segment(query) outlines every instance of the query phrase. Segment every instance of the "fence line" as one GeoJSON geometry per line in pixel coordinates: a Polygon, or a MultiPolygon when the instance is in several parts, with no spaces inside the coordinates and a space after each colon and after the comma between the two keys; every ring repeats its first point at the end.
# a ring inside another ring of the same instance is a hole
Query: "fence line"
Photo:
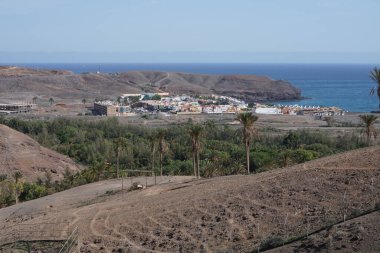
{"type": "Polygon", "coordinates": [[[23,224],[19,224],[16,226],[11,226],[10,228],[15,230],[11,230],[3,229],[0,233],[0,247],[11,244],[21,242],[26,242],[49,241],[63,241],[67,239],[68,233],[68,229],[58,229],[61,227],[66,226],[68,227],[69,222],[62,222],[58,223],[41,223],[23,224]],[[46,227],[53,227],[53,229],[46,230],[46,227]]]}

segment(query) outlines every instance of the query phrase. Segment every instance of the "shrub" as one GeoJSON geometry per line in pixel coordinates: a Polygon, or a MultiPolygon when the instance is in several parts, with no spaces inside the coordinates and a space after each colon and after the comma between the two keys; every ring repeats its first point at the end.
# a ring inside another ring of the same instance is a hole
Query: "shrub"
{"type": "Polygon", "coordinates": [[[250,156],[251,164],[251,168],[252,170],[257,172],[264,171],[273,167],[276,155],[273,151],[267,150],[262,150],[260,151],[255,151],[251,152],[250,156]]]}
{"type": "Polygon", "coordinates": [[[316,144],[312,144],[304,146],[305,151],[306,150],[309,150],[314,151],[318,153],[318,157],[329,155],[333,154],[334,152],[333,151],[328,145],[319,143],[314,143],[316,144]]]}
{"type": "Polygon", "coordinates": [[[284,243],[284,241],[281,237],[277,236],[273,236],[269,237],[260,243],[260,248],[262,250],[266,250],[274,248],[280,246],[284,243]]]}
{"type": "Polygon", "coordinates": [[[300,136],[300,134],[292,131],[291,131],[284,137],[283,141],[283,145],[287,147],[287,148],[291,148],[294,149],[299,147],[301,143],[300,136]]]}
{"type": "Polygon", "coordinates": [[[26,201],[42,197],[48,195],[48,190],[44,185],[40,185],[32,183],[24,183],[23,189],[19,197],[21,201],[26,201]]]}

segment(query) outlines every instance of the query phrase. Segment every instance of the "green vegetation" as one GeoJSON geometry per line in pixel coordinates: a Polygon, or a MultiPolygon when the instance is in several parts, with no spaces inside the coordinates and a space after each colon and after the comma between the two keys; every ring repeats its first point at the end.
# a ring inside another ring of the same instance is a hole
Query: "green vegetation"
{"type": "Polygon", "coordinates": [[[52,193],[58,190],[52,188],[53,186],[51,182],[51,175],[47,174],[44,182],[41,178],[35,183],[24,182],[22,173],[16,171],[12,176],[12,178],[9,178],[5,175],[0,175],[0,208],[9,205],[16,204],[20,201],[25,201],[35,199],[52,193]]]}
{"type": "Polygon", "coordinates": [[[165,130],[161,129],[159,129],[156,135],[156,136],[158,143],[159,160],[160,166],[160,175],[163,176],[163,158],[164,152],[168,151],[167,150],[167,147],[165,139],[165,134],[166,136],[165,130]]]}
{"type": "Polygon", "coordinates": [[[247,113],[242,113],[237,116],[237,120],[243,125],[242,132],[243,130],[243,140],[245,144],[246,158],[247,173],[249,174],[250,172],[250,153],[251,143],[255,134],[256,134],[256,129],[254,128],[254,124],[258,119],[258,117],[254,115],[250,112],[245,112],[247,113]]]}
{"type": "Polygon", "coordinates": [[[200,157],[199,153],[200,145],[200,140],[203,128],[201,125],[192,125],[189,130],[190,138],[191,136],[192,148],[192,152],[193,156],[192,158],[193,162],[194,174],[198,179],[200,176],[200,157]]]}
{"type": "Polygon", "coordinates": [[[377,85],[377,87],[376,87],[371,90],[371,94],[374,95],[376,88],[378,98],[379,100],[379,110],[380,108],[380,68],[379,70],[376,66],[370,73],[370,77],[377,85]]]}
{"type": "MultiPolygon", "coordinates": [[[[259,172],[300,163],[336,153],[366,146],[367,142],[355,133],[342,133],[337,136],[330,136],[327,131],[309,130],[299,130],[291,132],[283,132],[273,129],[261,129],[254,139],[250,139],[247,153],[245,139],[241,140],[245,130],[225,125],[217,125],[212,121],[207,121],[201,125],[194,125],[190,120],[187,124],[172,125],[156,130],[149,127],[121,125],[116,118],[94,121],[60,118],[48,121],[32,120],[23,120],[16,118],[0,117],[0,123],[29,135],[42,145],[57,151],[68,156],[88,168],[74,175],[66,170],[63,181],[53,183],[51,177],[48,173],[34,183],[25,183],[20,177],[16,180],[12,177],[0,176],[0,205],[9,205],[15,203],[15,184],[23,184],[16,189],[21,202],[80,185],[114,177],[121,173],[125,175],[125,169],[153,169],[158,174],[169,175],[191,175],[198,174],[203,177],[222,176],[249,172],[259,172]],[[250,160],[249,167],[243,169],[248,155],[250,160]],[[202,133],[198,135],[198,129],[202,133]],[[197,157],[194,164],[194,157],[197,157]]],[[[252,137],[250,131],[245,137],[252,137]]]]}
{"type": "Polygon", "coordinates": [[[130,104],[133,104],[139,102],[140,98],[139,96],[131,96],[133,97],[128,97],[128,100],[130,104]]]}
{"type": "Polygon", "coordinates": [[[117,178],[119,178],[120,170],[120,153],[121,153],[123,149],[127,148],[128,144],[127,139],[123,137],[120,137],[115,140],[114,141],[115,150],[117,163],[116,164],[117,178]]]}
{"type": "Polygon", "coordinates": [[[377,135],[377,130],[376,130],[374,125],[378,118],[377,116],[373,115],[361,115],[359,116],[364,125],[364,132],[367,138],[367,144],[370,145],[371,137],[373,136],[376,141],[377,135]]]}
{"type": "Polygon", "coordinates": [[[161,100],[161,96],[157,94],[154,95],[149,99],[154,100],[161,100]]]}

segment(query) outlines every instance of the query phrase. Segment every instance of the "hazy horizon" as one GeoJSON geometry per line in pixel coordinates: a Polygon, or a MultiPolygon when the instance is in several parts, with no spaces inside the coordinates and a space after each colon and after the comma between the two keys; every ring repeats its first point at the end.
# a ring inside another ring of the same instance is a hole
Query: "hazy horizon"
{"type": "Polygon", "coordinates": [[[0,52],[0,64],[35,63],[89,63],[101,63],[108,64],[117,63],[158,64],[160,63],[167,64],[175,63],[180,64],[372,64],[376,65],[380,64],[380,53],[334,53],[326,52],[314,53],[298,52],[280,53],[272,52],[274,53],[230,52],[175,52],[171,53],[165,52],[123,52],[119,53],[99,52],[22,52],[18,53],[12,52],[0,52]]]}
{"type": "Polygon", "coordinates": [[[226,0],[191,1],[165,0],[116,0],[111,2],[99,0],[87,1],[59,0],[0,0],[0,21],[2,25],[2,38],[0,42],[0,63],[45,63],[52,62],[95,63],[99,62],[122,63],[305,63],[380,63],[380,35],[375,32],[373,21],[377,19],[380,1],[372,0],[363,0],[359,2],[355,0],[321,0],[317,1],[291,0],[286,1],[272,0],[239,0],[234,2],[226,0]]]}

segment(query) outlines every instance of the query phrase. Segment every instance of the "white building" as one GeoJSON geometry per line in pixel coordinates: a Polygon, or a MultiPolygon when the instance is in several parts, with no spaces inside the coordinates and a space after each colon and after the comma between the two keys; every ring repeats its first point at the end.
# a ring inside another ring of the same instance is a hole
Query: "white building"
{"type": "Polygon", "coordinates": [[[280,108],[270,107],[260,107],[255,109],[255,113],[260,114],[268,114],[273,115],[278,114],[282,114],[282,113],[280,108]]]}

